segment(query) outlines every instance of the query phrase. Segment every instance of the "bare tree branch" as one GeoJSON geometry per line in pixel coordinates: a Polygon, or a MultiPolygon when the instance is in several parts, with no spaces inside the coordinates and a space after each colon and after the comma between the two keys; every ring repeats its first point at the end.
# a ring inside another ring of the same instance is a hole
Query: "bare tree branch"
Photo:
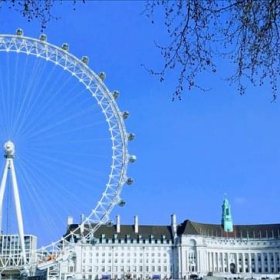
{"type": "MultiPolygon", "coordinates": [[[[62,4],[64,0],[7,0],[0,0],[0,9],[5,5],[7,5],[9,9],[13,9],[18,12],[29,21],[38,20],[40,23],[41,27],[41,31],[42,31],[47,27],[47,23],[51,20],[56,19],[57,21],[58,17],[53,15],[52,13],[52,9],[54,5],[59,3],[62,4]]],[[[77,2],[77,0],[71,0],[73,4],[73,8],[75,11],[75,6],[77,2]]],[[[84,4],[87,0],[81,0],[84,4]]]]}
{"type": "Polygon", "coordinates": [[[280,0],[257,1],[253,0],[180,0],[176,1],[160,0],[156,1],[147,1],[145,12],[153,24],[155,23],[155,15],[158,11],[164,13],[165,26],[170,38],[170,44],[166,46],[156,45],[160,50],[164,60],[164,65],[160,71],[149,71],[155,75],[159,75],[162,82],[169,71],[178,70],[178,80],[174,95],[180,99],[185,89],[190,90],[194,87],[198,87],[197,78],[200,73],[207,71],[217,72],[217,60],[221,58],[227,59],[232,62],[234,70],[228,79],[231,84],[237,84],[239,93],[244,94],[248,85],[261,86],[267,81],[270,83],[273,99],[277,98],[277,80],[280,70],[280,59],[279,55],[280,47],[279,40],[280,0]]]}

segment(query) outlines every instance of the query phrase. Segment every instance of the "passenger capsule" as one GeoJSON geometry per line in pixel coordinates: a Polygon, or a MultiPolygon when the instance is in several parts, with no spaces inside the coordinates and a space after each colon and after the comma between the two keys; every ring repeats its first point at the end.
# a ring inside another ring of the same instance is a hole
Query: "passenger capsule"
{"type": "Polygon", "coordinates": [[[108,227],[112,227],[114,225],[112,221],[113,220],[110,220],[106,222],[106,226],[108,227]]]}
{"type": "Polygon", "coordinates": [[[84,64],[88,65],[89,59],[87,56],[83,56],[81,60],[84,64]]]}
{"type": "Polygon", "coordinates": [[[123,119],[127,119],[129,116],[129,112],[128,111],[124,111],[122,114],[123,119]]]}
{"type": "Polygon", "coordinates": [[[62,48],[64,51],[68,51],[69,49],[69,45],[67,43],[63,43],[62,48]]]}
{"type": "Polygon", "coordinates": [[[122,207],[125,205],[125,201],[124,200],[120,200],[118,204],[121,208],[122,207]]]}
{"type": "Polygon", "coordinates": [[[90,240],[91,245],[95,245],[97,243],[97,239],[94,237],[93,236],[90,240]]]}
{"type": "Polygon", "coordinates": [[[127,177],[126,184],[129,185],[133,184],[134,180],[133,179],[129,177],[128,179],[127,177]]]}
{"type": "Polygon", "coordinates": [[[23,30],[19,28],[19,29],[16,30],[16,35],[19,36],[23,36],[23,30]]]}
{"type": "Polygon", "coordinates": [[[130,155],[128,159],[130,163],[134,163],[137,159],[138,158],[134,155],[130,155]]]}
{"type": "Polygon", "coordinates": [[[39,40],[40,38],[40,41],[46,42],[47,40],[47,36],[45,34],[41,34],[39,40]]]}
{"type": "Polygon", "coordinates": [[[112,94],[115,100],[116,99],[118,98],[120,94],[119,91],[115,90],[115,92],[114,90],[112,94]]]}
{"type": "Polygon", "coordinates": [[[100,72],[98,75],[101,80],[104,81],[106,77],[106,73],[104,72],[100,72]]]}
{"type": "Polygon", "coordinates": [[[134,140],[135,136],[135,134],[133,133],[128,133],[127,135],[127,139],[130,141],[134,140]]]}

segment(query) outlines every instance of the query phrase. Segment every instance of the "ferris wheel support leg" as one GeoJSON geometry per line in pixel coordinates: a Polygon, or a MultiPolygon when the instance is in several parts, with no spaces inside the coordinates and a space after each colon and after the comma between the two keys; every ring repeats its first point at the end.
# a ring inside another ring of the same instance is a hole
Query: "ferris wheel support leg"
{"type": "Polygon", "coordinates": [[[5,190],[7,178],[8,170],[9,166],[9,162],[7,159],[5,166],[2,178],[0,190],[0,236],[2,233],[2,217],[3,205],[3,201],[5,190]]]}
{"type": "Polygon", "coordinates": [[[49,280],[49,268],[47,268],[46,273],[46,280],[49,280]]]}
{"type": "Polygon", "coordinates": [[[11,171],[12,182],[14,195],[15,204],[17,220],[21,247],[22,249],[23,261],[25,265],[26,263],[26,257],[25,246],[24,237],[23,222],[21,208],[19,194],[15,171],[13,161],[14,160],[10,159],[10,165],[9,167],[11,171]]]}

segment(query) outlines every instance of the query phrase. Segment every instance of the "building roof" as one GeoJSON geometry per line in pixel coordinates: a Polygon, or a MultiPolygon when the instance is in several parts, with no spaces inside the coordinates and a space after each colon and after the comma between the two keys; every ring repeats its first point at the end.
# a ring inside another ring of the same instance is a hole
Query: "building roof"
{"type": "MultiPolygon", "coordinates": [[[[258,239],[271,238],[280,238],[280,224],[269,224],[247,225],[233,225],[233,232],[226,232],[220,224],[212,224],[200,223],[188,220],[186,220],[177,226],[177,235],[197,235],[215,237],[247,238],[254,238],[258,239]]],[[[169,240],[173,240],[171,226],[165,225],[139,225],[137,234],[134,229],[134,225],[120,225],[120,231],[118,234],[116,225],[111,226],[103,225],[98,228],[94,235],[98,239],[104,238],[107,239],[139,239],[140,235],[143,240],[151,239],[160,240],[164,239],[169,240]]],[[[78,224],[73,224],[69,226],[66,234],[75,230],[78,226],[78,224]]],[[[87,229],[85,225],[85,234],[87,233],[87,229]]],[[[74,233],[80,234],[79,230],[74,233]]]]}
{"type": "MultiPolygon", "coordinates": [[[[138,233],[136,233],[134,229],[134,225],[120,225],[120,231],[121,232],[117,233],[117,227],[116,225],[110,226],[102,225],[94,234],[96,238],[101,238],[104,233],[106,239],[114,239],[116,234],[118,239],[124,239],[128,237],[128,236],[132,239],[137,239],[141,235],[142,239],[150,239],[152,235],[154,239],[162,239],[164,235],[166,240],[171,240],[172,238],[171,226],[145,225],[139,225],[138,228],[138,233]]],[[[78,224],[72,224],[69,229],[68,232],[69,234],[69,230],[73,231],[77,228],[78,224]]],[[[78,234],[81,232],[77,232],[78,234]]]]}
{"type": "Polygon", "coordinates": [[[195,235],[212,236],[221,237],[250,238],[280,238],[280,224],[269,224],[247,225],[233,225],[233,232],[226,232],[220,224],[212,224],[200,223],[188,220],[186,220],[178,226],[178,235],[183,235],[191,234],[195,235]]]}

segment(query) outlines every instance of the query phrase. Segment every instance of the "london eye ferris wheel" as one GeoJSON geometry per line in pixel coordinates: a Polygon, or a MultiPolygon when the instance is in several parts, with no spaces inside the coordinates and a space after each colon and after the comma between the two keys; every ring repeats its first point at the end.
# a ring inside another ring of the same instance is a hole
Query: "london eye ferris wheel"
{"type": "MultiPolygon", "coordinates": [[[[2,175],[0,191],[0,222],[2,247],[0,268],[5,269],[15,266],[29,266],[29,261],[26,257],[25,235],[33,235],[38,237],[38,251],[45,256],[48,251],[62,251],[61,243],[70,238],[64,235],[66,217],[70,215],[78,222],[77,230],[86,225],[88,229],[84,237],[85,242],[94,237],[94,233],[101,224],[111,224],[109,215],[116,205],[123,206],[125,203],[121,196],[123,184],[133,184],[133,179],[127,176],[127,165],[136,160],[135,156],[129,154],[127,149],[128,141],[134,140],[134,134],[126,132],[125,121],[130,114],[126,111],[120,111],[116,102],[120,92],[109,90],[104,83],[105,73],[96,74],[88,66],[89,59],[85,56],[79,59],[70,53],[68,44],[58,47],[47,42],[47,37],[43,34],[37,39],[26,37],[20,28],[15,35],[0,35],[0,145],[3,145],[2,175]],[[8,250],[4,251],[4,236],[18,236],[19,250],[8,250]],[[85,214],[83,220],[79,219],[80,214],[85,214]],[[21,259],[16,265],[14,259],[21,259]]],[[[69,235],[76,235],[72,231],[69,235]]]]}

